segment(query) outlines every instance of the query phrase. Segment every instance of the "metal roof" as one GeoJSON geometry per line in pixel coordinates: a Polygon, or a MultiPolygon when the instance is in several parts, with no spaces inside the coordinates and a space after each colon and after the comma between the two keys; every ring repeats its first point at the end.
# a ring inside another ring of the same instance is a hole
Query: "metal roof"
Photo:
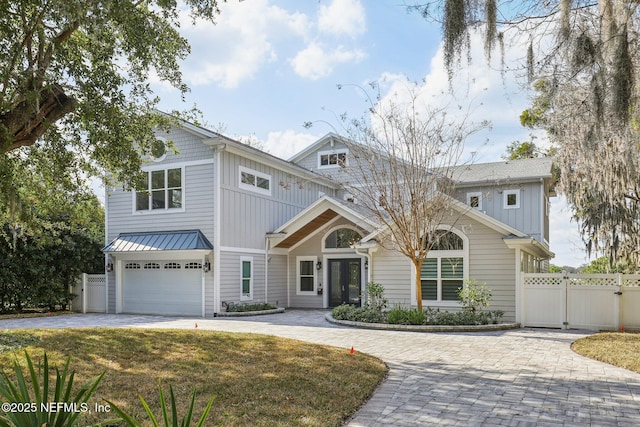
{"type": "Polygon", "coordinates": [[[551,178],[553,159],[549,157],[540,157],[536,158],[532,158],[489,163],[474,164],[459,166],[453,169],[452,178],[459,184],[504,181],[514,181],[545,178],[551,178]]]}
{"type": "Polygon", "coordinates": [[[143,232],[131,233],[122,233],[101,250],[104,252],[141,252],[164,251],[193,250],[212,250],[213,246],[200,230],[188,230],[184,231],[143,232]]]}

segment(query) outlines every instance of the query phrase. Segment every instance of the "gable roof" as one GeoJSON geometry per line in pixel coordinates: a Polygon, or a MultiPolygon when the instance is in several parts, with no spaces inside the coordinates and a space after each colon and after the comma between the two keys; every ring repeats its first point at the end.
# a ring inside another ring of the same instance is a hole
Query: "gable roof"
{"type": "Polygon", "coordinates": [[[187,230],[183,231],[142,232],[128,233],[121,233],[101,251],[109,253],[120,252],[146,252],[169,251],[200,250],[212,250],[213,246],[200,230],[187,230]]]}
{"type": "Polygon", "coordinates": [[[280,248],[289,249],[308,236],[314,233],[323,226],[338,216],[345,218],[366,231],[371,231],[380,227],[373,221],[360,209],[354,208],[356,206],[349,202],[345,202],[325,195],[320,198],[281,226],[276,229],[273,233],[269,233],[268,237],[275,239],[273,248],[280,248]]]}
{"type": "Polygon", "coordinates": [[[452,169],[452,179],[458,183],[463,185],[467,184],[494,183],[504,181],[514,182],[515,181],[523,181],[538,180],[541,178],[552,178],[553,159],[549,157],[538,157],[525,159],[511,160],[499,162],[482,163],[458,166],[452,169]]]}
{"type": "MultiPolygon", "coordinates": [[[[338,185],[335,181],[296,164],[292,162],[273,155],[264,151],[205,128],[183,120],[178,119],[181,127],[185,130],[203,139],[203,143],[211,147],[228,151],[286,172],[303,178],[310,179],[321,182],[324,185],[337,189],[338,185]]],[[[169,116],[169,114],[159,111],[158,113],[169,116]]]]}
{"type": "Polygon", "coordinates": [[[287,160],[291,162],[295,163],[299,161],[322,146],[332,141],[339,141],[345,143],[347,143],[346,139],[337,134],[332,132],[326,134],[301,151],[295,154],[287,160]]]}

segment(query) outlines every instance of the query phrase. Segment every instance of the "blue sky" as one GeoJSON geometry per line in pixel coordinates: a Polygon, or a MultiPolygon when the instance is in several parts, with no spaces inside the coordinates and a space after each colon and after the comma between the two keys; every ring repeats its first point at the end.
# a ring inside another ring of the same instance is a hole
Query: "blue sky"
{"type": "MultiPolygon", "coordinates": [[[[379,82],[383,97],[411,88],[419,93],[424,103],[437,103],[448,96],[449,87],[440,49],[440,28],[415,13],[408,13],[402,0],[240,0],[220,5],[222,12],[215,25],[198,21],[194,27],[185,13],[181,32],[191,42],[192,52],[182,65],[184,79],[191,88],[183,103],[178,92],[151,78],[163,110],[186,109],[195,105],[202,111],[206,126],[232,137],[258,140],[271,154],[288,158],[334,128],[341,129],[336,116],[345,113],[354,119],[365,113],[368,105],[359,87],[366,88],[371,81],[379,82]],[[303,122],[316,122],[311,129],[303,128],[303,122]]],[[[474,154],[476,162],[499,161],[509,142],[528,140],[530,132],[519,125],[518,116],[529,104],[528,95],[518,82],[517,73],[500,74],[500,54],[496,53],[490,66],[485,60],[480,36],[472,38],[471,48],[475,59],[470,65],[465,61],[453,84],[456,99],[453,106],[472,110],[471,118],[476,121],[491,120],[492,129],[472,136],[465,146],[465,162],[474,154]]],[[[576,224],[569,221],[570,212],[560,197],[552,200],[551,249],[557,254],[553,264],[578,266],[586,261],[576,224]]],[[[524,51],[514,40],[514,47],[505,52],[505,63],[511,70],[522,64],[524,51]]],[[[453,108],[452,115],[459,114],[459,108],[453,108]]]]}

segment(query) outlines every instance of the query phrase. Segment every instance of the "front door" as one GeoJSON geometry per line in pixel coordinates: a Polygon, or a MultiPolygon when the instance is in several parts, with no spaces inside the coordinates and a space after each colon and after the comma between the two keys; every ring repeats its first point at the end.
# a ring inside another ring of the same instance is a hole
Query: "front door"
{"type": "Polygon", "coordinates": [[[329,268],[329,307],[335,307],[342,304],[352,304],[358,306],[361,304],[361,259],[355,258],[353,259],[332,259],[328,260],[329,268]]]}

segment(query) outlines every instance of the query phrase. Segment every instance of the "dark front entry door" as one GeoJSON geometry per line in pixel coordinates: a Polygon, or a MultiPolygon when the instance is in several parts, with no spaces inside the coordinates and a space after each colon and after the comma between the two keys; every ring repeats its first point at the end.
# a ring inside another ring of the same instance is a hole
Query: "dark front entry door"
{"type": "Polygon", "coordinates": [[[360,306],[361,300],[360,296],[361,286],[361,259],[357,258],[353,259],[332,259],[328,260],[329,268],[329,307],[335,307],[345,303],[360,306]]]}

